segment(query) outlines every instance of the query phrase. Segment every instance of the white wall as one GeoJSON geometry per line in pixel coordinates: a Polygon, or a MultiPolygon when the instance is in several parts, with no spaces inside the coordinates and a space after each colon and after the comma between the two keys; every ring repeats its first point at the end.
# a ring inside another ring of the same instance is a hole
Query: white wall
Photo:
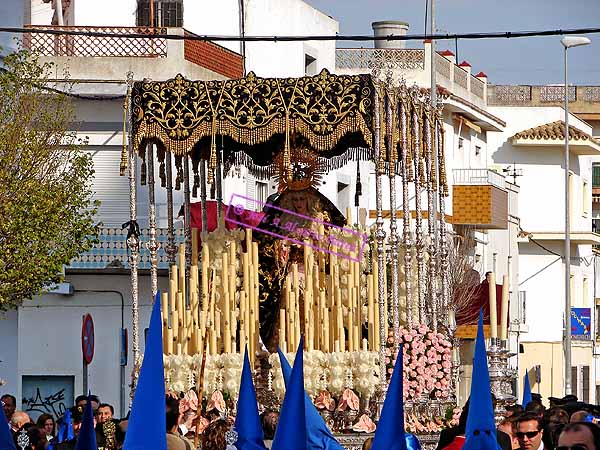
{"type": "MultiPolygon", "coordinates": [[[[337,22],[301,0],[245,0],[245,32],[246,36],[273,35],[333,35],[340,29],[337,22]]],[[[246,69],[262,77],[293,77],[305,75],[305,53],[317,58],[316,71],[327,68],[331,71],[335,71],[335,42],[247,42],[246,47],[246,69]]],[[[187,0],[184,5],[184,27],[190,31],[202,35],[240,36],[239,5],[238,0],[222,0],[218,2],[212,2],[209,9],[205,2],[187,0]]],[[[240,42],[216,42],[237,52],[241,52],[240,42]]]]}
{"type": "Polygon", "coordinates": [[[124,26],[128,27],[136,25],[136,14],[137,4],[136,0],[104,0],[100,2],[93,0],[72,0],[72,4],[71,8],[74,14],[74,22],[69,25],[86,26],[110,26],[115,27],[120,26],[124,26]]]}
{"type": "Polygon", "coordinates": [[[18,359],[18,315],[17,311],[10,311],[6,313],[0,313],[0,341],[3,345],[0,345],[0,378],[6,381],[6,385],[0,387],[0,396],[7,393],[17,396],[18,382],[18,373],[17,369],[18,359]]]}
{"type": "MultiPolygon", "coordinates": [[[[120,363],[119,331],[121,327],[121,298],[116,292],[77,292],[72,296],[46,295],[25,303],[19,312],[18,363],[18,399],[21,395],[20,378],[24,375],[70,375],[75,377],[75,396],[82,393],[83,377],[81,342],[82,317],[88,312],[92,315],[95,327],[95,355],[89,370],[89,389],[103,400],[113,405],[118,416],[120,409],[120,363]]],[[[91,274],[87,275],[68,275],[66,279],[73,284],[76,290],[109,290],[121,292],[124,297],[124,325],[129,331],[129,356],[125,374],[125,384],[129,385],[132,366],[132,339],[130,281],[129,275],[109,275],[91,274]]],[[[148,325],[151,307],[150,279],[146,276],[140,278],[139,314],[141,353],[144,347],[144,330],[148,325]]],[[[129,387],[125,387],[125,414],[128,406],[129,387]]],[[[165,279],[159,279],[159,287],[166,288],[165,279]]],[[[11,391],[17,393],[14,384],[11,391]]]]}
{"type": "MultiPolygon", "coordinates": [[[[2,0],[0,3],[0,26],[5,27],[10,27],[21,28],[24,24],[28,24],[30,21],[31,7],[26,3],[31,0],[2,0]]],[[[4,33],[0,33],[0,47],[2,47],[0,54],[6,54],[17,49],[16,48],[14,38],[21,36],[17,34],[2,32],[4,33]]]]}

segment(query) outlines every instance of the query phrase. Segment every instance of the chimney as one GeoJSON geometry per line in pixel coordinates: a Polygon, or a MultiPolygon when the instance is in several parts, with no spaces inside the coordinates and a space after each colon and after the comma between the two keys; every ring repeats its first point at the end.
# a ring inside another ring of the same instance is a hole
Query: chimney
{"type": "MultiPolygon", "coordinates": [[[[398,21],[379,21],[371,23],[375,37],[383,37],[392,35],[395,36],[403,36],[407,34],[410,25],[406,22],[398,21]]],[[[388,49],[400,49],[405,48],[405,41],[374,40],[374,44],[375,48],[388,49]]]]}

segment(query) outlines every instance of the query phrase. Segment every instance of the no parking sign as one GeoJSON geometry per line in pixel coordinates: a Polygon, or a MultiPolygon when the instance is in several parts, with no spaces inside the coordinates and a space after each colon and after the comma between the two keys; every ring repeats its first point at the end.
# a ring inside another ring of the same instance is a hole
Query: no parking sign
{"type": "Polygon", "coordinates": [[[81,338],[83,358],[86,364],[91,364],[94,354],[95,337],[94,334],[94,325],[93,320],[90,314],[86,314],[83,319],[82,332],[81,338]]]}

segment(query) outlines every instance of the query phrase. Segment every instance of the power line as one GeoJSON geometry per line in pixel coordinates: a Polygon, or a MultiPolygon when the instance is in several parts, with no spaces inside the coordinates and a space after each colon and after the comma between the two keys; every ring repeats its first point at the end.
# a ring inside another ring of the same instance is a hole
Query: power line
{"type": "Polygon", "coordinates": [[[134,39],[140,39],[159,38],[169,40],[254,42],[277,42],[314,41],[408,41],[429,39],[434,40],[449,40],[464,39],[469,40],[486,39],[535,37],[580,34],[593,34],[600,33],[600,27],[586,28],[547,30],[527,31],[513,31],[443,34],[394,35],[384,36],[362,35],[316,35],[294,36],[246,36],[202,35],[188,35],[128,33],[81,31],[58,29],[24,28],[10,27],[0,27],[0,32],[12,33],[43,34],[71,36],[106,37],[118,37],[134,39]]]}

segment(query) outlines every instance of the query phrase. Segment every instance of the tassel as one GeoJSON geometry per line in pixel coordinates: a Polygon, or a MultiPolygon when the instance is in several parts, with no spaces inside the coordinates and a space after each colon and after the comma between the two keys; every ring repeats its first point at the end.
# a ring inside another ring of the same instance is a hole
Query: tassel
{"type": "Polygon", "coordinates": [[[208,174],[207,181],[209,185],[213,185],[215,178],[215,170],[217,166],[216,142],[216,135],[213,133],[212,137],[210,157],[208,167],[208,174]]]}
{"type": "Polygon", "coordinates": [[[146,152],[144,147],[141,151],[141,155],[142,161],[140,176],[141,180],[140,179],[141,185],[146,185],[147,170],[146,159],[146,152]]]}

